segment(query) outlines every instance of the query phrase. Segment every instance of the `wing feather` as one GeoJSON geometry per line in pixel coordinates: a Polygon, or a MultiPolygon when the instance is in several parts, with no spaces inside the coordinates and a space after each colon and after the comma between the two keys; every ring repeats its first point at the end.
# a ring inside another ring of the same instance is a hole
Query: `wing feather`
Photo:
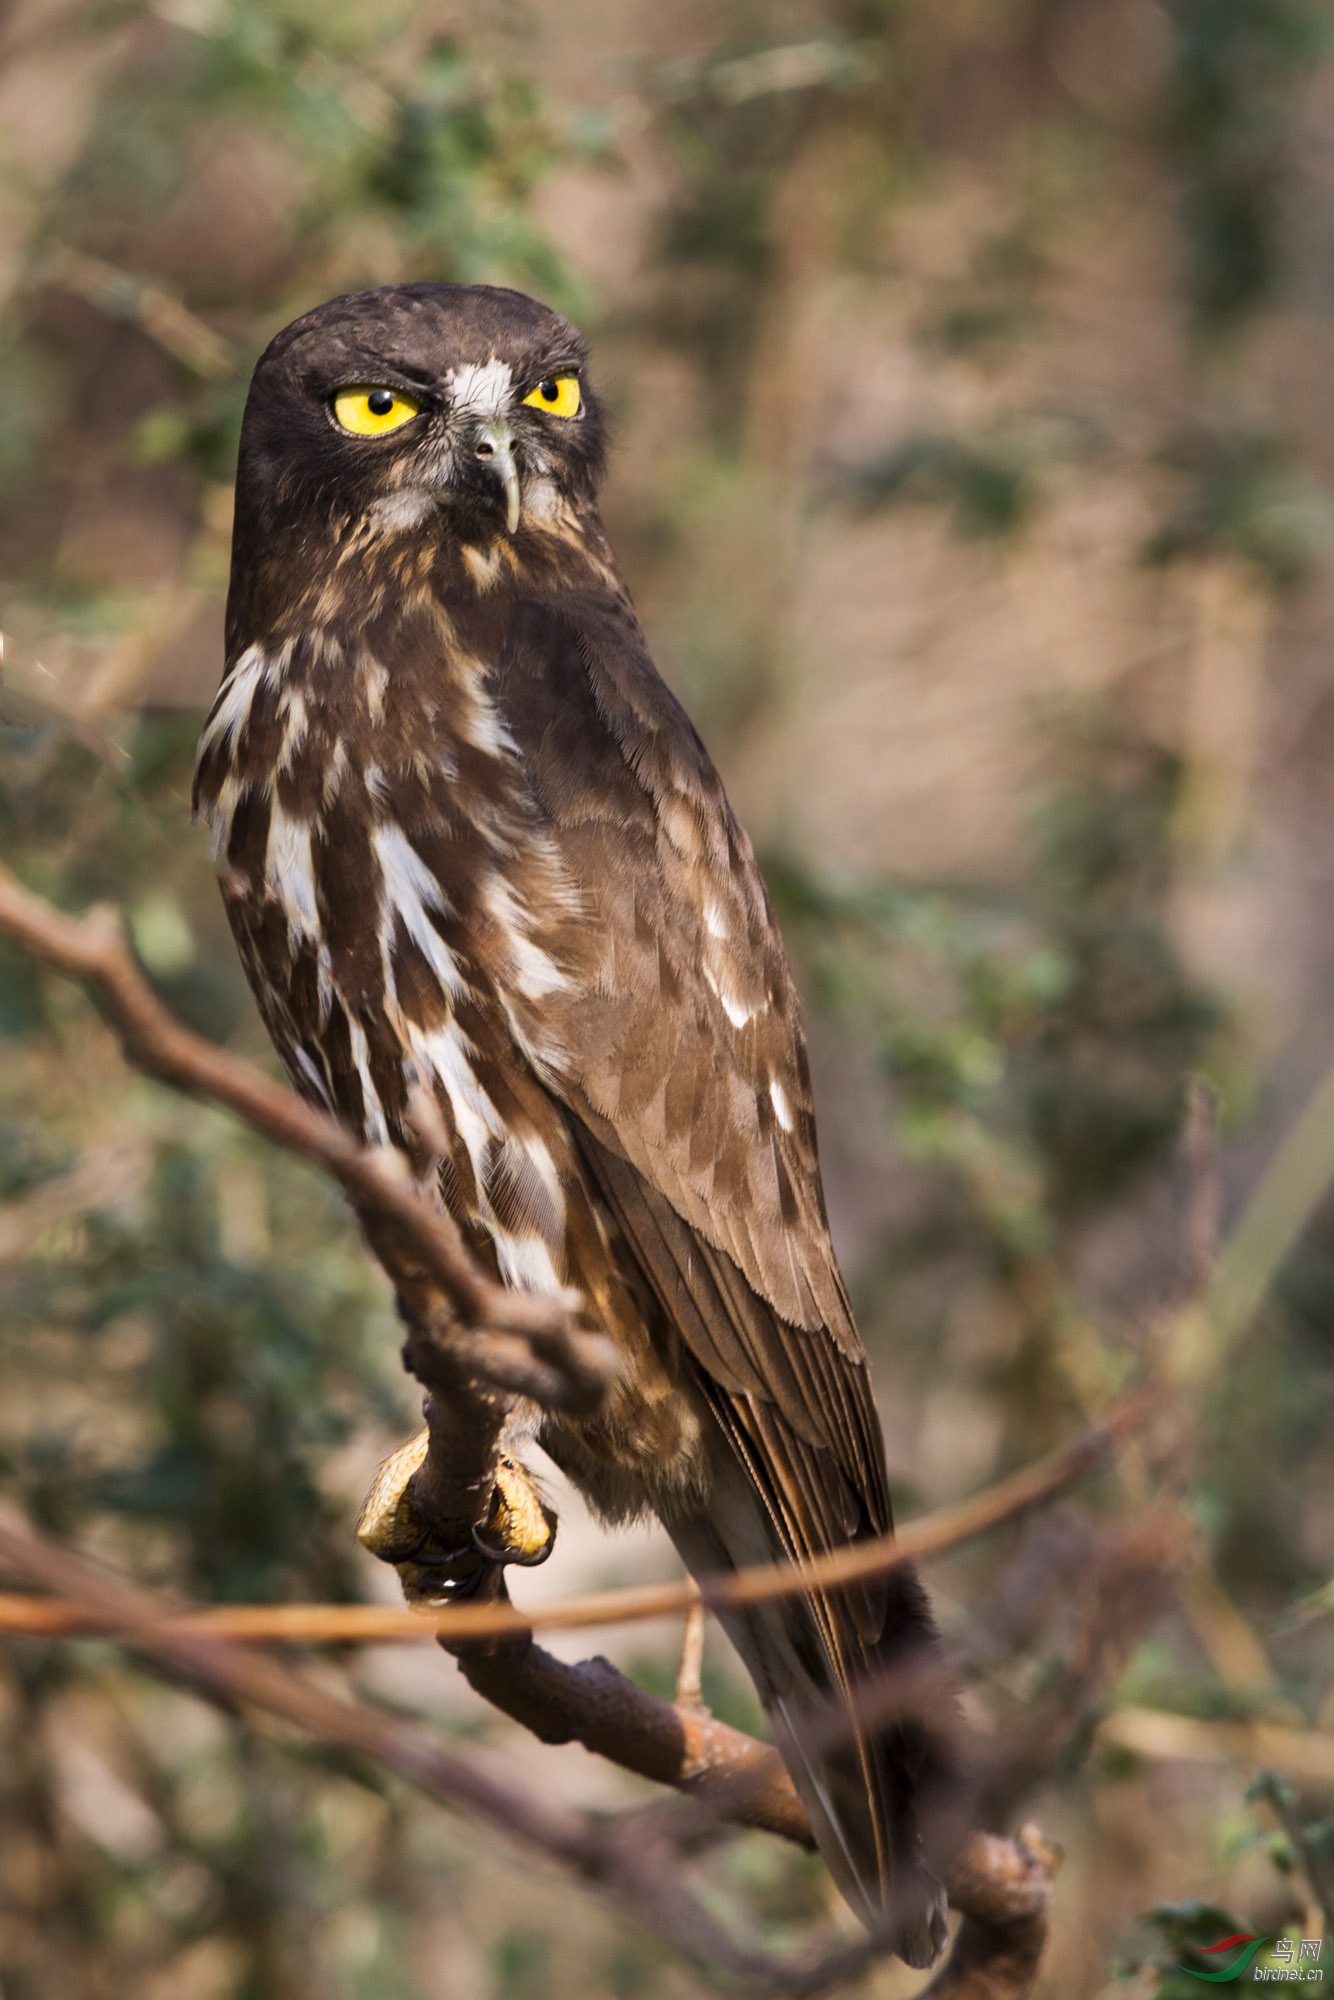
{"type": "MultiPolygon", "coordinates": [[[[807,1062],[787,963],[755,859],[696,733],[653,669],[627,602],[561,597],[520,607],[502,663],[497,693],[513,736],[533,761],[540,813],[586,902],[580,916],[538,941],[571,974],[567,991],[543,999],[544,1081],[564,1106],[572,1139],[623,1243],[683,1346],[750,1495],[723,1524],[704,1511],[667,1524],[695,1564],[734,1560],[732,1546],[753,1546],[742,1517],[758,1504],[768,1546],[798,1563],[892,1527],[883,1442],[863,1349],[830,1240],[820,1180],[807,1062]]],[[[910,1961],[927,1964],[943,1938],[942,1890],[920,1861],[915,1806],[923,1731],[858,1714],[869,1689],[933,1647],[933,1624],[915,1577],[901,1573],[728,1617],[846,1893],[874,1923],[880,1898],[888,1896],[910,1961]],[[829,1748],[829,1702],[839,1704],[849,1736],[829,1748]]]]}
{"type": "Polygon", "coordinates": [[[698,1240],[692,1258],[678,1257],[674,1296],[709,1289],[680,1327],[702,1366],[739,1381],[737,1350],[744,1356],[747,1392],[773,1400],[797,1432],[826,1447],[863,1499],[869,1524],[888,1526],[883,1453],[860,1342],[830,1242],[821,1188],[807,1067],[790,973],[754,857],[695,730],[655,671],[625,600],[561,595],[518,608],[498,674],[497,701],[533,772],[540,812],[586,902],[582,916],[556,915],[538,941],[572,972],[568,992],[543,997],[543,1046],[563,1051],[543,1070],[547,1083],[609,1156],[633,1168],[638,1203],[672,1211],[698,1240]]]}

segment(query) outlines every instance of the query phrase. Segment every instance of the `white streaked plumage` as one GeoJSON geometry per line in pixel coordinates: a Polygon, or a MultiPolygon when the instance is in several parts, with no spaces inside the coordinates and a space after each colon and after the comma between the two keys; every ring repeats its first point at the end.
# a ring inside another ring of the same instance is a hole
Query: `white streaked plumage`
{"type": "Polygon", "coordinates": [[[483,885],[483,903],[504,936],[517,990],[527,999],[536,1000],[555,992],[569,990],[570,981],[551,955],[532,941],[533,917],[511,885],[501,874],[492,872],[483,885]]]}
{"type": "Polygon", "coordinates": [[[298,1046],[289,1046],[287,1054],[291,1063],[328,1109],[334,1109],[323,1075],[306,1050],[298,1046]]]}
{"type": "Polygon", "coordinates": [[[319,936],[320,931],[312,857],[312,831],[308,821],[290,813],[275,802],[271,812],[266,858],[265,879],[268,890],[284,911],[292,941],[319,936]]]}
{"type": "Polygon", "coordinates": [[[358,1021],[349,1014],[348,1023],[353,1065],[360,1081],[363,1097],[363,1137],[367,1145],[387,1145],[391,1143],[388,1125],[380,1099],[372,1079],[367,1042],[364,1030],[358,1021]]]}
{"type": "Polygon", "coordinates": [[[305,693],[302,689],[289,684],[284,686],[279,698],[279,713],[284,722],[284,736],[278,764],[279,771],[291,770],[293,761],[305,743],[309,727],[309,711],[305,693]]]}
{"type": "Polygon", "coordinates": [[[256,694],[260,686],[283,671],[288,655],[286,646],[271,660],[259,646],[252,646],[242,653],[220,689],[201,734],[199,752],[201,757],[212,750],[229,748],[242,724],[247,720],[256,694]]]}
{"type": "Polygon", "coordinates": [[[538,1235],[510,1233],[493,1224],[491,1230],[503,1281],[519,1289],[563,1298],[566,1290],[546,1242],[538,1235]]]}
{"type": "Polygon", "coordinates": [[[447,902],[439,883],[400,828],[390,821],[375,826],[370,838],[382,874],[385,894],[380,909],[379,940],[387,987],[394,992],[393,946],[394,920],[398,918],[451,999],[458,1000],[467,985],[454,958],[429,912],[447,913],[447,902]]]}
{"type": "Polygon", "coordinates": [[[388,669],[380,662],[367,654],[360,666],[362,684],[368,715],[373,723],[382,720],[384,711],[384,700],[389,681],[388,669]]]}
{"type": "Polygon", "coordinates": [[[479,1084],[471,1064],[471,1048],[457,1021],[451,1019],[442,1027],[427,1032],[411,1031],[408,1038],[408,1052],[420,1075],[433,1079],[446,1093],[459,1137],[467,1150],[475,1177],[482,1183],[491,1141],[502,1134],[502,1123],[492,1101],[479,1084]]]}
{"type": "Polygon", "coordinates": [[[712,963],[706,957],[701,967],[705,981],[718,999],[732,1027],[743,1027],[754,1017],[757,1010],[749,1005],[724,985],[712,963]]]}
{"type": "Polygon", "coordinates": [[[240,780],[230,773],[220,784],[211,803],[201,805],[199,816],[210,831],[210,856],[217,862],[225,853],[235,812],[244,788],[240,780]]]}

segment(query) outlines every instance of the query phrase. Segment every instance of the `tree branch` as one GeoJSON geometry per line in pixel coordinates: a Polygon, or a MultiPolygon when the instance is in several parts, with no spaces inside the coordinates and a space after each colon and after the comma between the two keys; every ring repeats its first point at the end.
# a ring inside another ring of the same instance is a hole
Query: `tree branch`
{"type": "MultiPolygon", "coordinates": [[[[169,1600],[108,1575],[33,1531],[12,1511],[0,1508],[0,1563],[29,1581],[42,1584],[230,1708],[250,1706],[358,1753],[610,1893],[629,1914],[695,1963],[768,1995],[815,1995],[839,1984],[885,1949],[883,1939],[786,1961],[740,1947],[678,1883],[670,1821],[631,1814],[603,1821],[538,1802],[519,1781],[393,1717],[330,1692],[263,1654],[182,1629],[169,1600]]],[[[810,1832],[789,1780],[771,1748],[696,1711],[681,1710],[646,1694],[601,1660],[571,1668],[530,1646],[472,1652],[462,1664],[473,1685],[546,1741],[580,1740],[622,1765],[706,1800],[715,1813],[809,1845],[810,1832]]],[[[933,2000],[1023,2000],[1036,1973],[1044,1942],[1056,1857],[1028,1831],[1016,1843],[980,1834],[968,1841],[951,1870],[951,1899],[966,1917],[950,1960],[926,1990],[933,2000]]]]}
{"type": "MultiPolygon", "coordinates": [[[[453,1218],[415,1189],[405,1158],[394,1148],[365,1148],[340,1124],[258,1070],[185,1028],[162,1006],[131,955],[118,914],[106,905],[73,919],[31,893],[0,863],[0,931],[25,946],[35,957],[87,984],[102,1002],[130,1063],[147,1075],[227,1107],[264,1138],[321,1166],[341,1184],[373,1239],[373,1247],[401,1291],[409,1292],[424,1274],[443,1292],[473,1340],[463,1342],[470,1368],[511,1393],[533,1394],[550,1407],[587,1411],[596,1408],[618,1365],[614,1347],[604,1336],[577,1328],[567,1304],[495,1283],[471,1255],[453,1218]],[[523,1369],[524,1344],[542,1367],[531,1378],[523,1369]],[[501,1334],[521,1335],[522,1342],[504,1344],[501,1334]]],[[[449,1335],[435,1324],[422,1334],[426,1347],[448,1343],[449,1335]]]]}
{"type": "Polygon", "coordinates": [[[224,381],[237,371],[237,355],[232,345],[163,287],[64,244],[53,244],[27,280],[30,286],[53,285],[71,293],[113,318],[130,320],[195,375],[207,381],[224,381]]]}
{"type": "MultiPolygon", "coordinates": [[[[404,1359],[431,1392],[428,1444],[407,1488],[406,1526],[430,1536],[449,1556],[467,1556],[479,1499],[497,1462],[504,1419],[517,1394],[563,1409],[594,1409],[617,1366],[612,1343],[575,1325],[570,1305],[500,1287],[472,1257],[454,1221],[418,1190],[397,1151],[365,1148],[333,1120],[176,1022],[157,1000],[127,947],[117,915],[105,909],[72,919],[29,893],[0,865],[0,930],[94,990],[137,1069],[230,1109],[265,1138],[325,1168],[348,1193],[372,1248],[394,1283],[410,1330],[404,1359]]],[[[819,1993],[885,1949],[883,1940],[797,1962],[741,1950],[685,1892],[670,1861],[679,1829],[661,1813],[603,1827],[544,1807],[402,1724],[328,1694],[270,1658],[221,1639],[162,1599],[108,1580],[0,1514],[0,1558],[221,1699],[249,1703],[361,1752],[611,1891],[635,1916],[692,1959],[771,1993],[819,1993]]],[[[803,1812],[773,1751],[697,1710],[654,1701],[601,1661],[570,1668],[530,1643],[531,1621],[507,1605],[475,1602],[439,1621],[473,1687],[546,1740],[579,1741],[617,1763],[689,1793],[708,1819],[729,1818],[808,1842],[803,1812]],[[498,1621],[514,1642],[494,1644],[498,1621]]],[[[756,1604],[798,1590],[884,1572],[917,1554],[944,1549],[1043,1499],[1097,1463],[1122,1429],[1145,1421],[1150,1404],[1133,1400],[1060,1453],[898,1540],[837,1552],[799,1572],[782,1565],[714,1583],[618,1594],[622,1614],[637,1600],[641,1617],[697,1600],[756,1604]]],[[[1054,1861],[980,1836],[958,1881],[967,1919],[954,1957],[928,1990],[941,2000],[1020,2000],[1037,1972],[1054,1861]]],[[[565,1623],[603,1622],[606,1608],[588,1599],[565,1623]]],[[[503,1595],[503,1573],[481,1571],[481,1594],[503,1595]]],[[[423,1538],[415,1534],[406,1550],[384,1550],[407,1567],[423,1538]]]]}

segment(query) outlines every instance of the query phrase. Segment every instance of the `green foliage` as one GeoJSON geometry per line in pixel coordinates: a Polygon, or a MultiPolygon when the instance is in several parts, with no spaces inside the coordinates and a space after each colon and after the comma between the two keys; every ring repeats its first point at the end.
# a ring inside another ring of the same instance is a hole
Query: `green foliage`
{"type": "Polygon", "coordinates": [[[1229,326],[1265,302],[1284,276],[1281,249],[1284,196],[1290,171],[1293,97],[1329,32],[1328,14],[1315,0],[1172,0],[1173,70],[1162,122],[1184,182],[1186,219],[1192,258],[1192,303],[1205,330],[1229,326]]]}
{"type": "Polygon", "coordinates": [[[530,215],[531,196],[556,164],[599,155],[602,143],[590,119],[554,118],[532,83],[510,63],[417,25],[411,10],[391,4],[311,10],[298,1],[206,0],[177,10],[135,6],[117,14],[116,30],[131,26],[125,59],[113,65],[83,148],[33,218],[33,298],[10,336],[5,373],[14,390],[0,413],[0,491],[18,492],[48,461],[60,423],[71,421],[78,342],[64,324],[53,343],[40,277],[69,250],[98,258],[97,307],[110,317],[159,330],[176,364],[150,389],[141,359],[113,421],[126,461],[179,467],[203,483],[230,479],[249,367],[273,329],[311,298],[403,276],[516,284],[574,311],[587,304],[557,246],[530,215]],[[239,199],[268,207],[261,233],[201,243],[192,232],[191,202],[213,171],[233,174],[239,199]],[[230,323],[235,365],[229,367],[146,292],[136,272],[158,259],[184,306],[222,313],[230,323]],[[263,184],[237,155],[238,148],[264,162],[263,184]]]}
{"type": "MultiPolygon", "coordinates": [[[[33,1204],[34,1236],[25,1258],[0,1257],[0,1482],[37,1520],[161,1586],[207,1601],[359,1597],[346,1497],[328,1482],[332,1454],[373,1421],[391,1438],[410,1421],[411,1401],[397,1371],[392,1307],[332,1190],[209,1113],[127,1080],[84,1002],[42,982],[49,1003],[28,1029],[27,1064],[0,1075],[0,1193],[33,1204]],[[69,1174],[98,1178],[65,1199],[69,1174]],[[89,1042],[103,1051],[89,1093],[89,1042]]],[[[207,1943],[235,1968],[234,1992],[266,2000],[316,1994],[338,1955],[324,1947],[303,1967],[299,1937],[347,1903],[377,1927],[388,1917],[384,1890],[372,1887],[377,1852],[397,1836],[398,1804],[340,1851],[325,1839],[325,1822],[356,1814],[356,1787],[311,1759],[249,1744],[235,1725],[210,1724],[194,1702],[166,1696],[104,1648],[78,1652],[27,1643],[0,1677],[0,1737],[6,1823],[35,1829],[59,1914],[27,1950],[42,1991],[71,1990],[84,1957],[106,1952],[123,1991],[138,1990],[148,1966],[207,1943]],[[138,1807],[84,1823],[77,1838],[54,1839],[64,1793],[36,1744],[68,1701],[95,1715],[121,1778],[88,1780],[101,1787],[129,1780],[138,1807]],[[359,1897],[345,1892],[363,1866],[372,1872],[359,1897]]],[[[141,881],[163,909],[191,908],[188,938],[203,991],[227,980],[231,943],[206,925],[213,891],[200,855],[180,856],[179,817],[194,731],[175,717],[141,725],[113,770],[46,730],[0,745],[0,793],[7,805],[11,852],[62,899],[77,900],[102,883],[141,881]],[[74,826],[77,840],[53,855],[50,830],[74,826]]],[[[370,1990],[349,1972],[348,1995],[405,1991],[386,1965],[370,1990]]],[[[21,1897],[13,1919],[21,1939],[30,1920],[21,1897]]],[[[4,1960],[7,1990],[22,1956],[4,1960]]]]}
{"type": "MultiPolygon", "coordinates": [[[[381,1353],[387,1312],[331,1192],[299,1171],[275,1174],[272,1156],[211,1113],[188,1109],[123,1081],[124,1114],[137,1158],[109,1174],[105,1201],[93,1201],[73,1242],[0,1274],[8,1288],[5,1363],[24,1371],[34,1364],[18,1329],[39,1327],[86,1385],[106,1372],[144,1419],[124,1461],[82,1455],[82,1436],[30,1434],[8,1453],[7,1469],[63,1530],[102,1508],[173,1530],[179,1546],[170,1571],[176,1586],[206,1596],[347,1593],[346,1559],[332,1559],[332,1522],[310,1470],[346,1432],[352,1410],[388,1413],[392,1358],[381,1353]],[[305,1257],[330,1236],[345,1241],[342,1256],[306,1268],[305,1257]]],[[[228,934],[217,916],[201,846],[180,847],[180,805],[192,759],[195,721],[172,715],[138,725],[112,767],[48,729],[0,739],[0,797],[6,809],[10,852],[58,902],[79,904],[139,879],[145,892],[132,911],[133,933],[173,1002],[188,1015],[192,977],[214,1031],[233,1031],[241,1014],[228,934]],[[75,836],[51,849],[55,828],[75,836]]],[[[4,1123],[0,1144],[4,1193],[35,1201],[60,1184],[84,1145],[79,1088],[68,1101],[57,1087],[44,1124],[4,1123]]],[[[14,961],[22,979],[2,990],[18,1033],[26,1024],[34,1064],[59,1079],[62,1047],[91,1028],[90,1011],[61,988],[57,1009],[38,1008],[48,988],[25,960],[14,961]]],[[[26,1104],[21,1070],[11,1071],[13,1113],[26,1104]]]]}
{"type": "MultiPolygon", "coordinates": [[[[1063,474],[1068,476],[1106,456],[1109,445],[1098,424],[1079,412],[1036,409],[973,431],[948,434],[931,431],[911,432],[887,452],[843,473],[835,488],[860,511],[870,515],[896,506],[935,505],[948,508],[955,532],[966,539],[1000,541],[1017,535],[1039,513],[1063,474]]],[[[985,336],[979,326],[965,343],[1002,337],[998,323],[985,336]]],[[[942,338],[938,328],[929,337],[936,343],[942,338]]]]}
{"type": "MultiPolygon", "coordinates": [[[[503,276],[559,293],[567,280],[548,240],[526,217],[526,200],[569,143],[551,124],[530,84],[449,38],[420,34],[408,10],[388,5],[311,11],[293,0],[275,7],[235,0],[195,12],[190,28],[156,29],[106,97],[91,142],[49,220],[69,241],[81,234],[100,243],[144,224],[149,210],[171,202],[201,146],[232,120],[278,149],[293,180],[288,254],[314,266],[359,231],[422,276],[468,281],[503,276]]],[[[285,288],[296,274],[288,263],[273,274],[285,288]]]]}
{"type": "MultiPolygon", "coordinates": [[[[1224,1910],[1203,1901],[1171,1905],[1161,1905],[1147,1914],[1144,1922],[1159,1933],[1159,1948],[1147,1962],[1163,1976],[1155,1990],[1162,2000],[1184,2000],[1201,1992],[1199,1977],[1213,1975],[1235,1963],[1232,1955],[1222,1953],[1216,1960],[1201,1955],[1197,1947],[1210,1947],[1224,1938],[1244,1934],[1248,1928],[1224,1910]]],[[[1239,1989],[1254,1985],[1253,1966],[1263,1959],[1259,1952],[1234,1983],[1239,1989]]]]}
{"type": "Polygon", "coordinates": [[[1334,540],[1334,508],[1327,490],[1300,468],[1294,449],[1267,431],[1205,431],[1175,439],[1163,451],[1163,461],[1176,476],[1178,491],[1174,507],[1147,545],[1146,558],[1156,564],[1210,556],[1240,559],[1276,591],[1290,593],[1313,579],[1334,540]]]}
{"type": "Polygon", "coordinates": [[[492,1947],[493,1989],[497,2000],[539,2000],[549,1989],[549,1947],[547,1939],[540,1933],[520,1925],[502,1931],[492,1947]]]}
{"type": "Polygon", "coordinates": [[[778,39],[764,7],[734,13],[726,40],[703,55],[668,60],[649,69],[644,77],[675,165],[675,184],[660,223],[657,249],[676,342],[698,361],[709,404],[711,438],[724,453],[736,449],[747,413],[747,393],[763,335],[762,320],[785,227],[820,232],[824,218],[802,209],[800,192],[791,218],[782,212],[808,150],[831,132],[854,127],[866,143],[860,173],[875,180],[896,140],[895,21],[889,16],[844,24],[834,7],[825,32],[790,40],[778,39]]]}
{"type": "Polygon", "coordinates": [[[1032,457],[1016,438],[999,438],[985,441],[944,438],[927,434],[907,439],[883,458],[862,469],[855,478],[854,492],[867,512],[911,501],[943,502],[951,506],[956,527],[961,534],[980,539],[1003,537],[1016,531],[1031,514],[1038,501],[1032,457]]]}
{"type": "Polygon", "coordinates": [[[0,1040],[21,1041],[39,1026],[43,1018],[42,981],[30,957],[16,946],[0,941],[0,1040]]]}

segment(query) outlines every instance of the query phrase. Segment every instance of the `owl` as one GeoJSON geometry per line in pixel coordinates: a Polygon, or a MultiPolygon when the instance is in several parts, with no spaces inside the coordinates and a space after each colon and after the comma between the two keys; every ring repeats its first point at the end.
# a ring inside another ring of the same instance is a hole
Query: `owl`
{"type": "MultiPolygon", "coordinates": [[[[295,1088],[372,1143],[422,1153],[409,1103],[424,1091],[438,1113],[432,1183],[479,1258],[508,1287],[578,1296],[580,1320],[616,1343],[620,1372],[596,1415],[518,1414],[605,1522],[656,1514],[694,1576],[821,1554],[891,1530],[884,1447],[865,1354],[829,1237],[803,1035],[788,964],[755,857],[699,736],[656,670],[598,515],[605,429],[580,333],[556,312],[510,289],[414,282],[331,300],[281,331],[257,364],[242,425],[223,679],[200,740],[194,800],[223,862],[227,910],[261,1013],[295,1088]]],[[[934,1752],[920,1721],[886,1713],[885,1682],[934,1658],[932,1617],[914,1575],[883,1579],[724,1614],[834,1877],[852,1908],[912,1965],[930,1964],[945,1939],[944,1893],[922,1850],[919,1792],[934,1752]]]]}

